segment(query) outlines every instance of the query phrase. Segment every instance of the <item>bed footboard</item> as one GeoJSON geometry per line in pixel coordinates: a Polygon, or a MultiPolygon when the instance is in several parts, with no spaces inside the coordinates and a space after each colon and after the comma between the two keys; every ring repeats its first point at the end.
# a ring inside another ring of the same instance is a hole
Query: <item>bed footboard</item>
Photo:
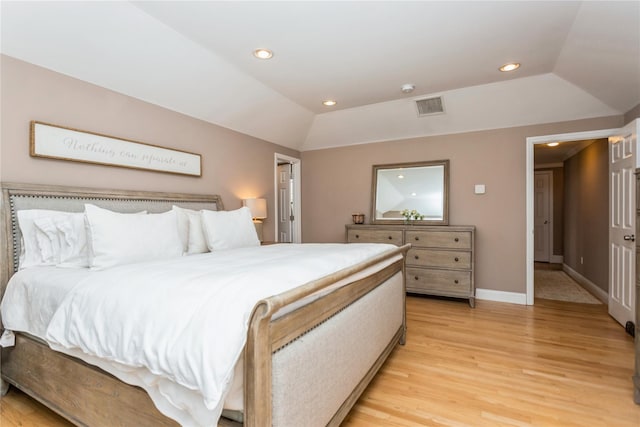
{"type": "MultiPolygon", "coordinates": [[[[300,299],[301,295],[281,295],[267,299],[257,306],[252,317],[245,356],[245,426],[263,426],[267,424],[275,426],[313,426],[340,425],[360,395],[396,345],[405,341],[405,292],[403,276],[403,262],[401,258],[374,274],[364,277],[286,315],[273,320],[272,315],[290,302],[300,299]]],[[[407,250],[408,246],[381,257],[387,259],[407,250]]],[[[321,288],[324,284],[310,283],[310,289],[321,288]]],[[[382,260],[369,261],[369,267],[382,260]]],[[[346,277],[354,272],[345,272],[346,277]]]]}
{"type": "Polygon", "coordinates": [[[272,360],[273,380],[273,426],[321,426],[339,424],[355,401],[349,398],[354,390],[360,388],[358,395],[364,390],[369,379],[362,381],[373,366],[378,368],[381,363],[377,363],[382,355],[386,356],[397,342],[403,326],[402,299],[402,273],[397,273],[387,282],[323,323],[322,327],[314,329],[275,353],[272,360]],[[339,409],[348,401],[344,411],[339,409]]]}

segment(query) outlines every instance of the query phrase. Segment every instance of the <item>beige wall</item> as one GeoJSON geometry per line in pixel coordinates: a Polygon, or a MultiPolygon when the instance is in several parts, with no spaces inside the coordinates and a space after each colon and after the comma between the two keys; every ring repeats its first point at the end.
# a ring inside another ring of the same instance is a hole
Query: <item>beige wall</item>
{"type": "Polygon", "coordinates": [[[427,137],[315,151],[302,152],[303,238],[304,242],[344,242],[344,225],[350,222],[352,212],[361,211],[367,213],[366,222],[370,220],[371,181],[372,165],[377,164],[426,160],[450,159],[451,176],[450,189],[450,223],[456,225],[475,225],[477,229],[476,256],[476,283],[478,288],[521,293],[525,293],[525,223],[526,219],[525,180],[526,137],[621,127],[623,116],[449,135],[427,137]],[[473,195],[474,184],[486,184],[486,195],[473,195]]]}
{"type": "Polygon", "coordinates": [[[273,240],[274,208],[273,200],[274,152],[299,158],[298,152],[196,119],[54,72],[2,55],[1,60],[1,89],[0,176],[1,181],[71,185],[104,188],[220,194],[227,209],[239,208],[243,197],[267,197],[269,218],[264,223],[265,240],[273,240]],[[194,177],[29,157],[29,123],[31,119],[202,154],[202,177],[194,177]]]}
{"type": "Polygon", "coordinates": [[[525,251],[525,138],[532,136],[618,127],[622,125],[622,116],[570,122],[404,140],[301,153],[214,125],[5,56],[0,56],[2,69],[1,82],[0,180],[7,181],[113,188],[221,194],[228,209],[238,208],[242,197],[263,196],[269,200],[269,217],[265,224],[265,240],[273,239],[273,158],[275,152],[302,158],[302,184],[303,238],[305,242],[344,241],[344,223],[350,222],[353,211],[370,212],[371,165],[381,163],[445,159],[451,159],[451,193],[450,208],[452,224],[472,224],[477,226],[477,286],[483,288],[524,293],[525,251]],[[30,120],[37,120],[198,153],[203,155],[203,176],[199,178],[54,160],[31,158],[28,153],[28,133],[30,120]],[[473,195],[473,184],[486,184],[487,194],[480,196],[473,195]]]}
{"type": "Polygon", "coordinates": [[[565,246],[564,263],[608,293],[608,212],[609,198],[608,183],[608,139],[600,139],[564,162],[565,178],[565,246]]]}

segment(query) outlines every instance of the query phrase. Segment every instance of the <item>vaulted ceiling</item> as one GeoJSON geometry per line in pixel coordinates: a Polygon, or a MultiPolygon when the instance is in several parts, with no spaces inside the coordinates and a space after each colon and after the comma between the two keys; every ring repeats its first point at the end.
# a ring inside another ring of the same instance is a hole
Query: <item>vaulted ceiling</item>
{"type": "Polygon", "coordinates": [[[492,2],[414,2],[392,1],[368,2],[210,2],[165,1],[123,2],[2,2],[1,53],[228,128],[302,151],[353,144],[623,114],[640,102],[640,2],[492,2]],[[437,95],[443,98],[445,114],[418,117],[415,100],[437,95]],[[270,60],[257,60],[252,54],[256,48],[270,48],[275,54],[270,60]],[[523,64],[512,73],[501,73],[497,68],[508,61],[523,64]],[[405,95],[399,88],[408,82],[416,86],[413,92],[405,95]],[[324,99],[336,99],[337,105],[329,108],[321,104],[324,99]]]}

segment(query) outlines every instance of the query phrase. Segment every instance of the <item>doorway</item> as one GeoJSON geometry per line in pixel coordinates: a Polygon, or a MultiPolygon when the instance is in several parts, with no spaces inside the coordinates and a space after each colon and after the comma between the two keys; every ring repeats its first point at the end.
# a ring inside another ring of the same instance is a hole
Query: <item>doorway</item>
{"type": "MultiPolygon", "coordinates": [[[[594,188],[598,183],[591,183],[590,190],[593,194],[605,194],[608,200],[601,203],[606,210],[604,215],[608,223],[605,238],[608,248],[598,259],[606,259],[607,291],[604,299],[608,302],[608,313],[623,326],[632,325],[636,318],[635,290],[636,248],[635,240],[636,228],[636,184],[635,171],[638,166],[637,145],[637,137],[640,132],[640,120],[636,120],[621,128],[527,138],[526,155],[526,203],[527,228],[526,267],[527,272],[526,293],[527,304],[532,305],[534,297],[533,262],[535,250],[534,234],[532,228],[535,216],[534,201],[533,151],[534,145],[558,141],[570,141],[594,139],[605,139],[605,172],[608,178],[603,180],[604,186],[598,190],[594,188]]],[[[590,229],[582,234],[589,238],[595,229],[590,229]]],[[[579,265],[584,263],[580,252],[579,265]]],[[[584,247],[598,247],[587,243],[584,247]]],[[[600,218],[602,214],[595,217],[600,218]]]]}
{"type": "Polygon", "coordinates": [[[301,243],[301,181],[300,169],[301,171],[300,159],[276,153],[274,159],[274,183],[276,220],[275,223],[275,241],[282,243],[301,243]]]}
{"type": "Polygon", "coordinates": [[[591,131],[563,134],[532,137],[528,137],[526,141],[526,247],[526,305],[534,305],[534,270],[535,248],[535,176],[534,151],[534,146],[540,144],[546,144],[554,142],[583,141],[604,138],[615,135],[620,129],[607,129],[605,130],[591,131]]]}

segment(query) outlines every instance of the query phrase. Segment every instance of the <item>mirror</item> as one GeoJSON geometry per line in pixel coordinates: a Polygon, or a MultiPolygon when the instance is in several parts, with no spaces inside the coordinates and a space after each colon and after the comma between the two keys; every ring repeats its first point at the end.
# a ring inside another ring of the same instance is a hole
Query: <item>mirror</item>
{"type": "Polygon", "coordinates": [[[449,160],[432,161],[379,165],[373,165],[372,198],[372,224],[401,224],[407,222],[412,224],[435,225],[448,225],[449,160]],[[414,215],[410,214],[415,211],[414,215]]]}

